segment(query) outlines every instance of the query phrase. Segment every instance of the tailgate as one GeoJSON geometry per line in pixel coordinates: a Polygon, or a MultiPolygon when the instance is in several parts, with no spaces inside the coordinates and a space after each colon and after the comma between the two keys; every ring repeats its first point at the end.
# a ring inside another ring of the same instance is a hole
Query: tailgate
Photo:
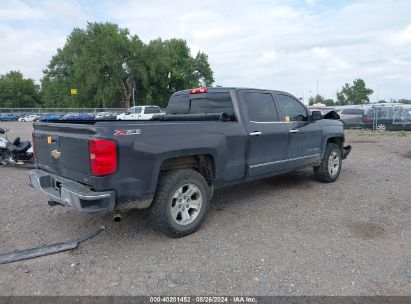
{"type": "Polygon", "coordinates": [[[82,183],[89,184],[91,176],[89,160],[89,150],[88,141],[91,135],[96,133],[87,125],[71,125],[48,123],[42,123],[40,124],[35,124],[33,137],[35,149],[35,156],[38,168],[82,183]]]}

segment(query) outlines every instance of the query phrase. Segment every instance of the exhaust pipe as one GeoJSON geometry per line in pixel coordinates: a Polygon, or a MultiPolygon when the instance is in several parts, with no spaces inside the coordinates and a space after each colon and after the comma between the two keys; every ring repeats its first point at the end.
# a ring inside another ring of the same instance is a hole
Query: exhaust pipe
{"type": "Polygon", "coordinates": [[[119,213],[115,213],[113,216],[113,220],[116,222],[120,222],[122,219],[122,215],[119,213]]]}

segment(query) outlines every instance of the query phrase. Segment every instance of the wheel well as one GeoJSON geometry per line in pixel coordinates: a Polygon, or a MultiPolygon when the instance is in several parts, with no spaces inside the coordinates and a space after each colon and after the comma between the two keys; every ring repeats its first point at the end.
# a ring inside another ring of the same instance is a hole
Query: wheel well
{"type": "Polygon", "coordinates": [[[343,138],[341,137],[332,137],[327,140],[327,144],[330,143],[334,143],[341,147],[343,146],[343,138]]]}
{"type": "Polygon", "coordinates": [[[210,187],[213,183],[214,177],[214,161],[212,156],[208,155],[192,155],[190,156],[185,156],[172,158],[164,160],[160,168],[160,173],[166,171],[177,169],[193,169],[203,175],[210,187]]]}

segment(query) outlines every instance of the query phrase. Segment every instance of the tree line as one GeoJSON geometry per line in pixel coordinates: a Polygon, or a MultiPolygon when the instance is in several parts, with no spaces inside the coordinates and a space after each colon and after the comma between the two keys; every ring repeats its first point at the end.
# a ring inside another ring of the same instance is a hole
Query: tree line
{"type": "Polygon", "coordinates": [[[134,95],[137,104],[155,104],[163,107],[167,105],[170,95],[176,91],[184,89],[202,86],[211,86],[214,81],[213,72],[208,61],[208,56],[203,52],[198,52],[193,57],[187,42],[182,39],[173,39],[167,40],[157,39],[145,44],[135,35],[131,35],[127,29],[119,28],[117,24],[107,23],[89,23],[85,29],[75,28],[67,38],[64,47],[58,50],[44,71],[40,86],[36,85],[32,79],[24,79],[22,74],[16,70],[0,76],[0,107],[100,107],[130,107],[134,95]]]}
{"type": "Polygon", "coordinates": [[[336,93],[336,102],[332,99],[326,99],[322,96],[318,94],[314,97],[310,97],[309,102],[309,106],[317,103],[321,103],[327,106],[342,105],[356,105],[367,104],[370,102],[369,95],[373,94],[373,90],[366,87],[365,81],[362,79],[357,79],[353,81],[353,84],[345,83],[341,90],[336,93]]]}

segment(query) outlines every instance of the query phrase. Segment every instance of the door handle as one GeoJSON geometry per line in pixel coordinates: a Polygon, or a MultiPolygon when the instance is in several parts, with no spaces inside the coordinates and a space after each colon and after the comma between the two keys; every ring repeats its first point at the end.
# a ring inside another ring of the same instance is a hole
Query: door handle
{"type": "Polygon", "coordinates": [[[257,136],[262,135],[262,132],[258,131],[253,131],[255,132],[251,132],[250,135],[251,136],[257,136]]]}
{"type": "Polygon", "coordinates": [[[300,131],[297,129],[292,129],[288,132],[291,133],[297,133],[300,131]]]}

